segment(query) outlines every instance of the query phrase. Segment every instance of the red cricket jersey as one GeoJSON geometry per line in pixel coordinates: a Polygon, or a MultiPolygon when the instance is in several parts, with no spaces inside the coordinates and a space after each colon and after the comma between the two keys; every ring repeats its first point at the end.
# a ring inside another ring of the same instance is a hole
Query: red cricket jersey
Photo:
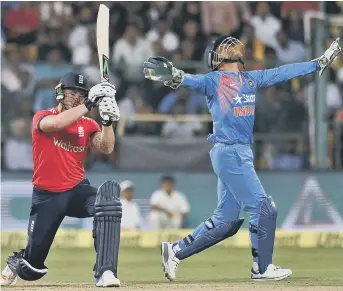
{"type": "Polygon", "coordinates": [[[32,125],[32,139],[33,165],[34,171],[32,180],[34,185],[40,189],[56,192],[61,192],[69,190],[75,186],[84,179],[84,162],[87,154],[87,150],[89,143],[90,136],[95,132],[100,131],[100,127],[94,120],[84,117],[67,127],[61,131],[45,133],[40,131],[38,125],[42,118],[48,115],[56,115],[59,113],[57,107],[52,109],[39,111],[34,115],[32,125]]]}

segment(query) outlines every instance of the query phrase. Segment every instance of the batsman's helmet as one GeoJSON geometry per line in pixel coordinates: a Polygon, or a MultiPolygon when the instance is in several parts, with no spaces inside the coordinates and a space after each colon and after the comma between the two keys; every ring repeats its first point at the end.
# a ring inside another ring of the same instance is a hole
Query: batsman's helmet
{"type": "Polygon", "coordinates": [[[233,63],[240,62],[244,67],[243,55],[244,57],[244,45],[237,39],[233,37],[229,36],[219,36],[208,49],[207,62],[208,68],[212,70],[212,71],[216,71],[222,63],[233,63]]]}
{"type": "Polygon", "coordinates": [[[55,97],[58,102],[62,102],[64,98],[64,95],[63,90],[66,89],[77,89],[85,92],[85,98],[88,94],[89,90],[89,81],[84,75],[76,73],[71,72],[66,74],[65,74],[61,79],[59,83],[55,88],[55,97]]]}

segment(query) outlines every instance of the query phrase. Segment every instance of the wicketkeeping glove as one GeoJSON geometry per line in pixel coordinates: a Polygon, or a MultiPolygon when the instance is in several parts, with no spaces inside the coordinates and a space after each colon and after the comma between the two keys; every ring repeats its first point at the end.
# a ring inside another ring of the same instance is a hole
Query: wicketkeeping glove
{"type": "Polygon", "coordinates": [[[184,72],[175,68],[172,63],[167,59],[163,57],[151,57],[143,63],[143,72],[146,78],[154,81],[158,81],[163,82],[164,85],[173,88],[171,89],[176,89],[180,86],[183,81],[184,77],[184,72]]]}
{"type": "Polygon", "coordinates": [[[99,106],[99,111],[101,118],[101,122],[104,126],[108,126],[112,125],[113,121],[118,121],[120,118],[120,111],[114,96],[112,97],[105,97],[100,101],[99,106]]]}
{"type": "Polygon", "coordinates": [[[341,51],[341,48],[339,44],[339,38],[337,38],[330,46],[325,52],[322,56],[317,59],[320,69],[319,75],[323,75],[322,74],[327,67],[331,64],[341,51]]]}
{"type": "Polygon", "coordinates": [[[95,107],[98,106],[100,101],[105,97],[114,97],[116,92],[115,86],[111,84],[108,82],[102,82],[92,87],[89,92],[87,97],[84,102],[85,106],[90,110],[95,107]]]}

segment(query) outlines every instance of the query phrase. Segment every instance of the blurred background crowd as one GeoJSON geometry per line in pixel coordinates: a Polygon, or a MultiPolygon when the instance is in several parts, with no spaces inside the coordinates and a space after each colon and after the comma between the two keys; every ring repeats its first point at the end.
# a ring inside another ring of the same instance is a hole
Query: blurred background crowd
{"type": "MultiPolygon", "coordinates": [[[[122,118],[137,114],[165,114],[169,116],[162,122],[132,120],[125,122],[124,135],[184,139],[201,136],[205,137],[211,130],[210,122],[193,121],[180,123],[173,118],[179,114],[208,114],[205,99],[199,92],[181,88],[174,91],[160,84],[144,80],[141,68],[142,62],[152,55],[161,55],[167,57],[179,68],[191,73],[203,73],[207,71],[204,65],[204,50],[219,34],[227,34],[239,38],[246,46],[246,69],[261,69],[294,62],[308,60],[304,38],[303,15],[308,10],[319,11],[319,2],[166,2],[126,2],[103,2],[110,7],[110,46],[111,80],[117,87],[117,98],[122,118]]],[[[38,2],[34,1],[20,2],[1,2],[1,52],[2,56],[1,77],[1,124],[2,170],[32,170],[30,137],[32,116],[37,111],[55,106],[54,89],[62,75],[72,70],[84,73],[93,84],[99,82],[99,73],[95,26],[99,2],[38,2]]],[[[308,135],[309,130],[308,105],[308,96],[314,93],[314,79],[304,78],[264,90],[257,96],[255,134],[256,169],[307,169],[311,167],[310,161],[308,135]],[[288,139],[280,138],[280,134],[288,139]]],[[[336,166],[331,155],[335,146],[334,123],[343,121],[343,54],[341,54],[327,74],[329,75],[326,98],[330,126],[329,167],[336,166]]],[[[109,156],[103,156],[91,151],[87,163],[87,169],[112,169],[116,167],[117,152],[109,156]]],[[[343,15],[343,3],[338,1],[326,3],[326,13],[343,15]]],[[[328,44],[335,38],[343,35],[342,26],[329,26],[328,44]]],[[[97,109],[89,113],[92,118],[99,120],[97,109]]],[[[343,134],[340,138],[343,145],[343,134]]]]}

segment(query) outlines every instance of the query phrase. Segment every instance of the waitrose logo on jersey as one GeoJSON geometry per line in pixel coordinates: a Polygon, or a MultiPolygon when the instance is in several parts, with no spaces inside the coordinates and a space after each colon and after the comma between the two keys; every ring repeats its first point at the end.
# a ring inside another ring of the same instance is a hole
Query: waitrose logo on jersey
{"type": "Polygon", "coordinates": [[[63,149],[69,152],[80,153],[85,151],[85,147],[83,146],[74,146],[69,143],[71,142],[66,142],[62,140],[59,140],[54,137],[54,145],[63,149]]]}

